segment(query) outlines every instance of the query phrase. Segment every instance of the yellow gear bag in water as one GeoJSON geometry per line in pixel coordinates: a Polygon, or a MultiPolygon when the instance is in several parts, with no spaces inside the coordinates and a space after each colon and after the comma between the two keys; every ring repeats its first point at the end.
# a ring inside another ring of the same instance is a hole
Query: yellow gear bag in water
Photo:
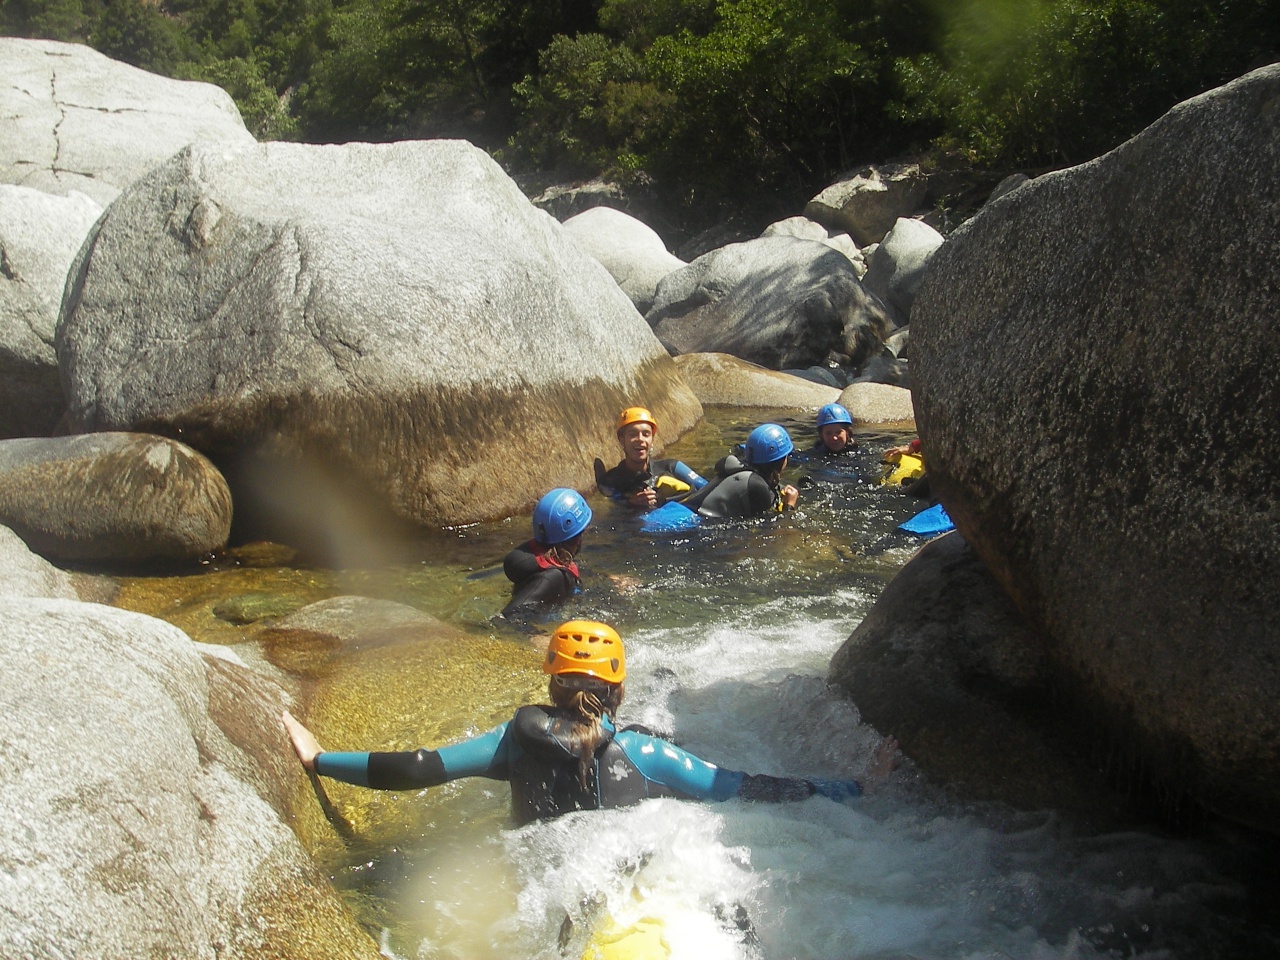
{"type": "Polygon", "coordinates": [[[692,489],[690,485],[674,477],[665,474],[657,478],[654,489],[668,499],[681,497],[689,493],[692,489]]]}
{"type": "Polygon", "coordinates": [[[899,484],[908,482],[919,478],[924,472],[923,460],[919,457],[908,453],[896,455],[897,460],[887,460],[883,462],[882,484],[899,484]]]}

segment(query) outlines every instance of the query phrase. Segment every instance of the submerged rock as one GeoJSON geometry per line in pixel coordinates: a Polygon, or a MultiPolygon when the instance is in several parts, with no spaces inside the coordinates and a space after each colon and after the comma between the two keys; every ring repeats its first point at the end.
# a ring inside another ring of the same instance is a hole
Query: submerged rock
{"type": "Polygon", "coordinates": [[[57,341],[73,430],[145,429],[181,438],[223,466],[242,509],[266,523],[290,520],[337,540],[379,518],[393,524],[452,525],[517,513],[552,486],[590,487],[592,459],[612,452],[615,411],[639,402],[655,412],[672,440],[694,423],[702,411],[648,327],[603,267],[574,244],[551,217],[535,209],[487,154],[461,141],[323,146],[284,143],[194,145],[171,159],[114,201],[76,263],[57,341]]]}
{"type": "Polygon", "coordinates": [[[0,519],[22,537],[32,549],[49,558],[74,561],[138,562],[167,559],[196,560],[226,544],[231,526],[232,502],[225,480],[209,460],[184,445],[163,437],[126,433],[104,433],[67,437],[0,440],[0,519]]]}
{"type": "Polygon", "coordinates": [[[1239,821],[1280,833],[1280,661],[1275,654],[1280,622],[1280,446],[1275,444],[1280,402],[1280,67],[1275,64],[1179,105],[1139,135],[1096,161],[1031,180],[987,206],[935,253],[912,314],[912,373],[916,415],[929,455],[931,486],[986,566],[1045,638],[1058,690],[1164,790],[1239,821]]]}

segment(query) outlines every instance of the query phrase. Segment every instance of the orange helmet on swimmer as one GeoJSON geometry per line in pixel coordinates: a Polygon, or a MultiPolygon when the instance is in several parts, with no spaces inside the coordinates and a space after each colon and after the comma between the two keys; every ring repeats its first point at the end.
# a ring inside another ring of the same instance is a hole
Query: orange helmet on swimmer
{"type": "Polygon", "coordinates": [[[566,622],[555,630],[549,643],[543,671],[551,675],[580,674],[596,677],[610,683],[621,683],[625,677],[625,657],[621,638],[613,628],[601,622],[576,620],[566,622]]]}
{"type": "Polygon", "coordinates": [[[646,408],[637,406],[627,408],[622,411],[617,420],[616,431],[620,432],[624,427],[634,423],[648,423],[656,435],[658,429],[656,422],[650,411],[646,408]]]}

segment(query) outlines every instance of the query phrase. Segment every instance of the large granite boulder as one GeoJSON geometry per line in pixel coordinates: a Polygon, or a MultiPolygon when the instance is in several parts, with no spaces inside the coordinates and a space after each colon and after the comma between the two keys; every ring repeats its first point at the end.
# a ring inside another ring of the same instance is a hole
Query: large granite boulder
{"type": "Polygon", "coordinates": [[[1091,163],[1037,178],[990,204],[937,251],[912,311],[914,404],[934,490],[985,564],[1047,641],[1057,689],[1172,797],[1182,792],[1221,815],[1280,832],[1280,659],[1275,655],[1280,623],[1280,448],[1275,442],[1280,413],[1280,65],[1272,65],[1180,105],[1130,141],[1091,163]]]}
{"type": "Polygon", "coordinates": [[[0,526],[0,597],[40,597],[52,599],[79,599],[71,578],[68,574],[32,551],[21,538],[6,526],[0,526]]]}
{"type": "Polygon", "coordinates": [[[917,164],[886,164],[859,169],[828,186],[805,205],[804,215],[830,229],[848,233],[860,247],[880,242],[900,217],[908,217],[917,212],[927,198],[928,180],[917,164]]]}
{"type": "Polygon", "coordinates": [[[670,253],[659,235],[642,221],[611,207],[597,206],[563,221],[564,229],[585,251],[602,264],[641,313],[647,312],[652,305],[657,285],[666,275],[687,264],[670,253]]]}
{"type": "Polygon", "coordinates": [[[785,236],[771,236],[725,246],[706,254],[664,278],[658,287],[654,305],[645,318],[673,354],[700,352],[727,353],[772,369],[797,368],[825,362],[833,353],[854,368],[879,351],[892,326],[881,304],[863,288],[848,257],[822,243],[785,236]]]}
{"type": "Polygon", "coordinates": [[[111,59],[84,45],[0,37],[0,116],[5,117],[0,140],[0,182],[28,186],[54,195],[78,191],[105,205],[133,181],[189,143],[199,140],[253,142],[230,95],[215,85],[165,78],[111,59]]]}
{"type": "Polygon", "coordinates": [[[865,287],[888,307],[895,322],[900,326],[908,323],[912,306],[930,259],[945,240],[942,235],[928,224],[910,218],[899,218],[883,240],[875,247],[862,280],[865,287]]]}
{"type": "Polygon", "coordinates": [[[953,532],[925,544],[891,581],[830,663],[829,681],[849,692],[865,722],[895,734],[905,752],[933,781],[969,800],[998,800],[1023,809],[1068,808],[1079,812],[1112,815],[1120,805],[1099,774],[1095,754],[1105,753],[1105,745],[1070,736],[1055,714],[1050,671],[1041,638],[1032,630],[960,535],[953,532]]]}
{"type": "Polygon", "coordinates": [[[379,957],[376,943],[359,928],[284,821],[284,799],[302,777],[277,720],[287,697],[281,688],[253,675],[217,648],[201,648],[168,623],[132,613],[74,601],[0,597],[0,742],[2,750],[0,857],[5,865],[0,926],[0,955],[41,960],[68,957],[152,958],[166,956],[224,960],[256,958],[379,957]]]}
{"type": "Polygon", "coordinates": [[[225,545],[231,528],[233,502],[225,480],[209,460],[183,444],[156,435],[105,433],[52,438],[26,438],[0,441],[0,522],[8,525],[33,549],[47,558],[72,561],[140,562],[158,560],[196,560],[225,545]]]}
{"type": "Polygon", "coordinates": [[[695,423],[702,409],[641,317],[604,268],[580,249],[550,216],[534,208],[490,157],[462,141],[324,146],[279,143],[191,145],[113,202],[77,261],[56,338],[73,430],[145,429],[181,438],[225,467],[240,511],[267,497],[276,516],[291,512],[318,527],[342,512],[314,492],[327,484],[357,508],[374,503],[400,524],[454,524],[516,513],[554,486],[590,487],[592,458],[612,454],[615,410],[641,403],[655,412],[672,440],[695,423]]]}
{"type": "Polygon", "coordinates": [[[841,391],[837,402],[846,407],[857,420],[864,422],[900,425],[904,427],[914,426],[915,413],[911,391],[907,388],[884,383],[855,381],[841,391]]]}
{"type": "Polygon", "coordinates": [[[0,184],[0,438],[51,435],[65,408],[54,345],[54,333],[68,270],[83,240],[103,208],[96,201],[74,190],[64,198],[26,187],[0,184]]]}

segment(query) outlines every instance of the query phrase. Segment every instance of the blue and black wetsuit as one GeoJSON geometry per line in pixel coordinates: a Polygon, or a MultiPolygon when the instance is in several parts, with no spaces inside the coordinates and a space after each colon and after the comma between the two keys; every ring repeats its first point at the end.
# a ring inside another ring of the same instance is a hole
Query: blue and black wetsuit
{"type": "Polygon", "coordinates": [[[681,498],[685,492],[667,496],[660,484],[662,477],[670,477],[695,491],[705,486],[708,481],[681,461],[670,459],[650,460],[646,471],[636,472],[628,468],[624,460],[598,478],[597,485],[601,492],[620,502],[624,502],[628,496],[647,488],[654,488],[659,497],[659,505],[668,500],[681,498]]]}
{"type": "Polygon", "coordinates": [[[717,478],[682,502],[690,509],[705,517],[717,519],[747,518],[783,512],[783,500],[781,488],[731,455],[717,464],[717,478]]]}
{"type": "Polygon", "coordinates": [[[601,722],[606,738],[595,750],[585,787],[579,777],[581,749],[571,737],[575,720],[553,707],[536,705],[521,708],[512,720],[476,738],[434,750],[382,753],[321,752],[315,760],[317,774],[362,786],[390,790],[419,789],[474,775],[511,783],[513,817],[519,824],[556,817],[572,811],[622,807],[653,797],[675,797],[711,801],[740,797],[747,800],[796,801],[818,794],[842,801],[862,793],[857,781],[808,780],[751,775],[715,766],[639,728],[616,729],[607,717],[601,722]]]}
{"type": "Polygon", "coordinates": [[[509,616],[522,610],[534,610],[560,603],[573,596],[580,586],[580,574],[576,563],[560,564],[548,556],[546,547],[533,539],[511,550],[504,559],[503,567],[505,575],[514,584],[512,597],[502,612],[502,616],[509,616]]]}

